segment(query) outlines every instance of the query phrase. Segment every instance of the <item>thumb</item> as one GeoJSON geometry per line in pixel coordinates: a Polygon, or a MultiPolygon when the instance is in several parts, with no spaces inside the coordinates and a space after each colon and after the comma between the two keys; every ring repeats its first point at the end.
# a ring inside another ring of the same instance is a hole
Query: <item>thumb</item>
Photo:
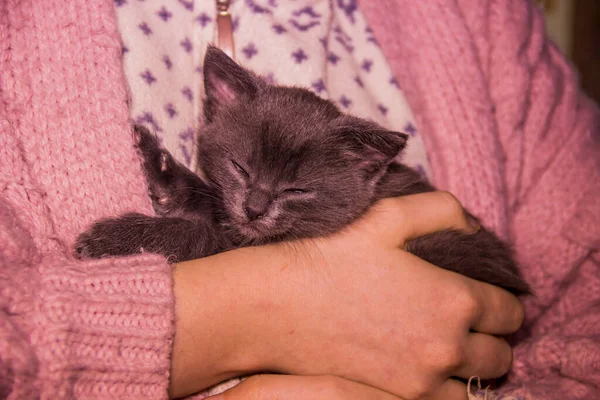
{"type": "Polygon", "coordinates": [[[449,192],[437,191],[384,199],[379,201],[353,226],[360,230],[364,229],[376,238],[379,242],[396,247],[403,247],[406,241],[432,233],[448,229],[461,230],[467,233],[475,233],[478,229],[477,222],[468,217],[459,200],[449,192]]]}
{"type": "Polygon", "coordinates": [[[315,380],[308,377],[288,375],[279,375],[262,374],[251,376],[232,388],[220,394],[206,398],[205,400],[291,400],[312,398],[315,394],[315,380]]]}

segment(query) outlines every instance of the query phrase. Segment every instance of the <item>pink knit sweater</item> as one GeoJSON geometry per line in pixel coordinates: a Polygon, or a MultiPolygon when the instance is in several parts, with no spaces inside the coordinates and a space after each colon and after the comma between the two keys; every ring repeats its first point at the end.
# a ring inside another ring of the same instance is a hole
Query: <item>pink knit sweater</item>
{"type": "MultiPolygon", "coordinates": [[[[129,132],[126,87],[121,67],[120,46],[112,0],[0,0],[0,398],[165,398],[169,374],[169,360],[174,329],[172,281],[169,266],[162,257],[149,255],[85,262],[73,260],[71,249],[75,236],[95,219],[131,210],[152,212],[129,132]]],[[[528,337],[517,347],[514,370],[504,392],[530,399],[598,398],[600,394],[600,209],[599,124],[597,108],[578,91],[575,74],[553,45],[545,41],[542,18],[532,2],[513,0],[382,0],[363,2],[362,7],[416,115],[427,144],[437,185],[455,192],[462,201],[502,235],[513,240],[526,277],[536,290],[536,297],[526,301],[528,337]]]]}

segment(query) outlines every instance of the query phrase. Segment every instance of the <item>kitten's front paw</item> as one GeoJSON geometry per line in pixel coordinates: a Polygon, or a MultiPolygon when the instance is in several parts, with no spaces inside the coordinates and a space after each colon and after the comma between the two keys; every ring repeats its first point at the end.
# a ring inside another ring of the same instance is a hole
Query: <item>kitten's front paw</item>
{"type": "Polygon", "coordinates": [[[86,232],[80,235],[77,240],[75,244],[75,256],[80,259],[102,258],[103,252],[96,244],[91,234],[86,232]]]}
{"type": "Polygon", "coordinates": [[[76,257],[80,259],[86,259],[101,258],[109,256],[119,256],[139,253],[141,250],[140,246],[134,246],[131,240],[133,235],[127,235],[122,219],[107,219],[94,224],[86,231],[79,235],[74,247],[76,257]]]}
{"type": "Polygon", "coordinates": [[[157,137],[146,128],[140,125],[135,125],[133,130],[134,134],[134,142],[139,152],[143,162],[142,167],[147,180],[149,195],[152,200],[155,212],[160,215],[167,215],[171,209],[170,205],[173,197],[172,190],[172,186],[177,176],[176,171],[178,167],[175,160],[168,151],[162,148],[157,137]]]}

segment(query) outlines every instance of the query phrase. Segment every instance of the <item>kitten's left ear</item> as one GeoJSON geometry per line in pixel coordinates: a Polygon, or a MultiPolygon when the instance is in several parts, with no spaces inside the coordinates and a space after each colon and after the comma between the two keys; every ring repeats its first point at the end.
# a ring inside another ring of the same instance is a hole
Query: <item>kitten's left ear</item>
{"type": "Polygon", "coordinates": [[[205,55],[203,68],[204,74],[204,82],[206,97],[204,104],[204,111],[206,119],[210,122],[215,115],[225,106],[238,100],[242,97],[255,98],[261,83],[259,78],[243,68],[234,61],[222,51],[215,46],[209,45],[205,55]]]}
{"type": "Polygon", "coordinates": [[[348,157],[357,162],[357,166],[365,171],[369,175],[385,169],[406,146],[408,135],[400,132],[387,130],[377,124],[358,118],[345,115],[335,121],[334,135],[346,145],[349,149],[348,157]]]}

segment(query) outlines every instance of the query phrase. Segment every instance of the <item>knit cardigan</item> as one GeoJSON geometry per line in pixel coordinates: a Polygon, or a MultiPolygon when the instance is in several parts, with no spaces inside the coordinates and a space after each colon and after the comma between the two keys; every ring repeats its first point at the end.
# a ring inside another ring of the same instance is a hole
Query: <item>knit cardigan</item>
{"type": "MultiPolygon", "coordinates": [[[[128,96],[121,64],[121,48],[112,0],[0,0],[0,397],[13,399],[46,398],[166,398],[174,323],[174,304],[171,270],[163,256],[146,255],[80,262],[72,257],[73,239],[95,219],[128,211],[153,212],[133,145],[128,118],[128,96]]],[[[600,221],[599,112],[578,88],[575,72],[544,34],[543,18],[531,0],[377,0],[360,4],[408,99],[424,137],[438,187],[452,191],[489,226],[513,243],[525,275],[537,295],[526,300],[527,318],[522,342],[516,347],[514,369],[501,392],[529,399],[599,398],[600,394],[600,221]]]]}

